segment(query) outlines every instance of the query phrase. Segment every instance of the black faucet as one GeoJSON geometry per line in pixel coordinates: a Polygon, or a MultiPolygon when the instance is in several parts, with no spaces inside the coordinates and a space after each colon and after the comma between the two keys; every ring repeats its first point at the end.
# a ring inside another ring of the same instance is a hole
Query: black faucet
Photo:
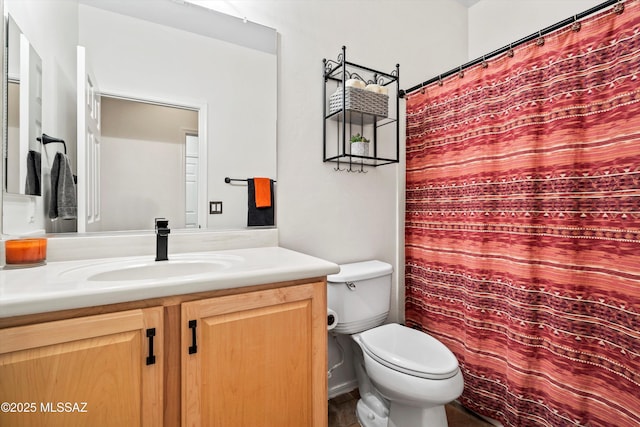
{"type": "Polygon", "coordinates": [[[155,261],[164,261],[168,260],[168,235],[170,232],[168,225],[168,220],[164,218],[155,218],[156,244],[156,256],[155,261]]]}

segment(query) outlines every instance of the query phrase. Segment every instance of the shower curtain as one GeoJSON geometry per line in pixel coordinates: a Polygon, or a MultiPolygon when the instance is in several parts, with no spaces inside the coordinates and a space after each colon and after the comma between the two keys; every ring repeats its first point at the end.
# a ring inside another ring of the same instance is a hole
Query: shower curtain
{"type": "Polygon", "coordinates": [[[474,411],[502,422],[506,426],[640,426],[640,0],[627,0],[622,13],[610,9],[507,52],[407,96],[406,283],[406,324],[437,337],[455,353],[464,375],[465,389],[459,401],[474,411]]]}

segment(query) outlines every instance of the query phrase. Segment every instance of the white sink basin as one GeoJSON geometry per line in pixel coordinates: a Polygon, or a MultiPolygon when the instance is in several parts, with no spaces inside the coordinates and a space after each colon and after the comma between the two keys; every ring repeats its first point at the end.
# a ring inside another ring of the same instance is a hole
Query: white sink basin
{"type": "Polygon", "coordinates": [[[82,280],[89,282],[120,282],[143,281],[157,281],[165,279],[186,279],[211,275],[234,266],[244,259],[235,255],[212,254],[197,254],[179,254],[170,256],[168,261],[156,261],[150,257],[137,257],[101,262],[65,270],[60,273],[60,277],[64,279],[82,280]]]}
{"type": "Polygon", "coordinates": [[[129,266],[125,267],[93,274],[87,277],[87,281],[120,281],[143,280],[166,278],[171,278],[210,273],[225,269],[230,266],[228,262],[177,261],[165,261],[167,262],[150,263],[145,265],[129,266]]]}

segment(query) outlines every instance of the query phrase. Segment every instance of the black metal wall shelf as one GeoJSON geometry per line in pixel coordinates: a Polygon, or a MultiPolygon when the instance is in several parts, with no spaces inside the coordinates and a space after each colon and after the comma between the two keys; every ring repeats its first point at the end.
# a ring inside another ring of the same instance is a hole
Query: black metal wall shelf
{"type": "Polygon", "coordinates": [[[336,60],[323,59],[323,161],[336,163],[336,170],[345,170],[355,172],[366,172],[364,167],[375,167],[399,162],[399,143],[400,139],[398,122],[399,114],[399,64],[392,72],[387,73],[346,61],[346,46],[336,60]],[[351,135],[361,134],[370,140],[368,154],[359,154],[353,149],[350,141],[351,135]],[[346,82],[351,79],[360,80],[366,85],[370,85],[386,94],[348,87],[346,82]]]}

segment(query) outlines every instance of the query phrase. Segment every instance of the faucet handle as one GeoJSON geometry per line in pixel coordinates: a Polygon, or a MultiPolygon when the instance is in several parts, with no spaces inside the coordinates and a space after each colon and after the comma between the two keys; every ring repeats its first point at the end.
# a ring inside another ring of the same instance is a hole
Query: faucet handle
{"type": "Polygon", "coordinates": [[[155,218],[155,225],[156,229],[159,228],[168,228],[168,225],[169,221],[165,218],[155,218]]]}

